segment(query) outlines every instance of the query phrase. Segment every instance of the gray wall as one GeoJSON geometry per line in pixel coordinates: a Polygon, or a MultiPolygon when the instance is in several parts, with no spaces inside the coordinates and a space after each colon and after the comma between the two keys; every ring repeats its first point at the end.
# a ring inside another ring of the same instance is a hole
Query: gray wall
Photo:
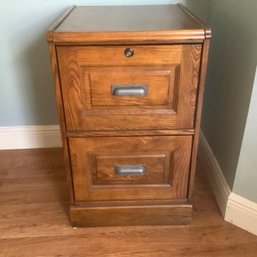
{"type": "Polygon", "coordinates": [[[184,4],[190,10],[201,19],[205,22],[207,23],[209,22],[209,18],[211,7],[212,1],[210,0],[186,0],[184,4]]]}
{"type": "Polygon", "coordinates": [[[196,1],[188,0],[186,3],[188,7],[211,26],[213,31],[213,37],[210,50],[209,69],[208,69],[204,103],[202,123],[202,129],[220,165],[228,183],[233,192],[250,200],[257,203],[257,102],[257,71],[255,72],[257,61],[257,0],[252,0],[238,1],[232,0],[224,0],[196,1]],[[256,74],[254,83],[254,74],[256,74]]]}
{"type": "Polygon", "coordinates": [[[257,69],[256,69],[254,86],[252,94],[248,116],[241,150],[237,169],[233,188],[233,192],[242,196],[248,199],[257,203],[257,134],[257,74],[257,69]]]}
{"type": "Polygon", "coordinates": [[[213,31],[213,38],[211,47],[204,103],[202,123],[202,129],[221,167],[229,186],[232,188],[235,176],[248,110],[253,83],[256,64],[257,44],[257,40],[256,36],[257,32],[257,0],[251,0],[240,1],[230,0],[213,0],[209,14],[209,22],[213,31]]]}

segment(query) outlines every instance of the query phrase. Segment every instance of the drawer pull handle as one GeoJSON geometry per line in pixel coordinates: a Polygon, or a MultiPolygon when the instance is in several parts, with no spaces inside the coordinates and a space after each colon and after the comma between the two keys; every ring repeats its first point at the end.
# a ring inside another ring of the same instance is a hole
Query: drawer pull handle
{"type": "Polygon", "coordinates": [[[124,55],[127,57],[132,57],[134,54],[134,50],[131,48],[126,48],[124,51],[124,55]]]}
{"type": "Polygon", "coordinates": [[[140,84],[136,85],[112,85],[111,91],[112,89],[112,95],[117,96],[146,96],[148,92],[148,86],[144,84],[140,84]]]}
{"type": "Polygon", "coordinates": [[[115,165],[114,168],[116,174],[122,176],[139,175],[144,175],[147,169],[146,165],[115,165]]]}

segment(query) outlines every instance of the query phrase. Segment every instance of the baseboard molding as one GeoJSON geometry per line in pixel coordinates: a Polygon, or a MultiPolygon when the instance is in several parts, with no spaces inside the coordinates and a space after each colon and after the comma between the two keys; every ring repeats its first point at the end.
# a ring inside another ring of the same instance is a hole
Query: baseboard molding
{"type": "Polygon", "coordinates": [[[62,146],[62,142],[61,138],[60,129],[58,125],[41,125],[39,126],[29,126],[7,127],[0,127],[0,149],[24,149],[41,148],[60,147],[62,146]]]}
{"type": "Polygon", "coordinates": [[[199,158],[202,164],[203,165],[212,188],[218,205],[222,213],[225,220],[253,234],[257,235],[257,203],[250,201],[245,198],[233,193],[228,185],[221,169],[203,133],[200,131],[199,150],[199,158]]]}
{"type": "Polygon", "coordinates": [[[223,215],[223,217],[225,217],[226,209],[228,200],[231,193],[231,190],[226,181],[218,162],[215,157],[204,135],[201,130],[200,134],[199,147],[199,157],[201,162],[204,167],[204,169],[207,173],[208,180],[211,185],[213,191],[217,202],[220,209],[223,215]]]}
{"type": "Polygon", "coordinates": [[[256,235],[257,235],[257,203],[250,201],[245,198],[238,195],[234,193],[231,193],[228,200],[225,216],[225,220],[247,231],[256,235]]]}

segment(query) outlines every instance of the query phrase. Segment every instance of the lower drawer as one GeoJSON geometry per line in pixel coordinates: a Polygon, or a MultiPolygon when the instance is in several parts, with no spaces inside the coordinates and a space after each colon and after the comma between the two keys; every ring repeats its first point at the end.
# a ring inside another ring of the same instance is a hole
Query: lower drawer
{"type": "Polygon", "coordinates": [[[183,199],[187,198],[187,194],[192,138],[191,136],[147,136],[145,137],[108,137],[70,138],[69,142],[75,201],[120,200],[142,200],[183,199]]]}

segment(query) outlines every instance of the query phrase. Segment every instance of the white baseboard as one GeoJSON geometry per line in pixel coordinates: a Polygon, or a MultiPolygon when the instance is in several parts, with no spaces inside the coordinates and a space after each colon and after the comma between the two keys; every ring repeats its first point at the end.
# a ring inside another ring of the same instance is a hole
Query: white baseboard
{"type": "Polygon", "coordinates": [[[62,142],[61,138],[60,129],[58,125],[41,125],[39,126],[29,126],[7,127],[0,127],[0,149],[24,149],[39,148],[60,147],[62,146],[62,142]]]}
{"type": "Polygon", "coordinates": [[[257,235],[257,203],[250,201],[245,198],[238,195],[234,193],[231,193],[228,200],[225,216],[225,220],[247,231],[256,235],[257,235]]]}
{"type": "Polygon", "coordinates": [[[200,135],[199,148],[199,157],[202,164],[203,165],[212,188],[219,207],[222,213],[225,220],[253,234],[257,235],[257,204],[242,197],[232,192],[226,181],[226,180],[220,167],[203,133],[201,131],[200,135]]]}
{"type": "Polygon", "coordinates": [[[199,147],[199,156],[200,160],[204,167],[204,169],[207,173],[208,178],[214,193],[216,200],[221,211],[223,215],[224,218],[225,216],[227,203],[231,190],[227,183],[219,164],[214,155],[204,135],[201,130],[200,134],[199,147]]]}

